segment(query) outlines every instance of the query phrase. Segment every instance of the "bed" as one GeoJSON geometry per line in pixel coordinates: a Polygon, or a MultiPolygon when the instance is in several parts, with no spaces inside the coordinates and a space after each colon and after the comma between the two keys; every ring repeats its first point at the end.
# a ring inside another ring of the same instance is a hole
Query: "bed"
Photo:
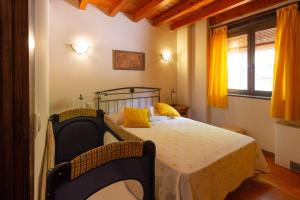
{"type": "MultiPolygon", "coordinates": [[[[138,140],[143,141],[150,140],[155,143],[157,150],[155,172],[156,199],[202,199],[200,200],[212,199],[216,200],[225,198],[227,194],[234,190],[245,180],[254,175],[255,170],[268,173],[269,169],[264,157],[256,142],[253,138],[203,123],[185,118],[181,117],[173,119],[160,121],[151,123],[151,128],[126,128],[122,125],[118,125],[112,114],[121,107],[118,102],[121,101],[125,102],[130,101],[130,106],[141,107],[148,105],[149,99],[152,104],[156,101],[160,102],[160,90],[155,87],[155,92],[148,88],[146,88],[146,92],[136,92],[140,97],[133,97],[137,88],[129,88],[129,92],[119,92],[119,90],[106,91],[98,93],[98,108],[106,109],[107,114],[103,117],[108,128],[108,132],[105,134],[106,142],[117,140],[138,140]],[[129,94],[130,98],[111,98],[106,101],[100,96],[113,97],[113,93],[117,95],[129,94]],[[150,93],[149,97],[144,95],[150,93]],[[107,104],[103,107],[101,103],[107,104]],[[158,95],[154,93],[159,92],[158,95]]],[[[142,198],[141,192],[132,185],[126,184],[130,190],[138,199],[142,198]]]]}

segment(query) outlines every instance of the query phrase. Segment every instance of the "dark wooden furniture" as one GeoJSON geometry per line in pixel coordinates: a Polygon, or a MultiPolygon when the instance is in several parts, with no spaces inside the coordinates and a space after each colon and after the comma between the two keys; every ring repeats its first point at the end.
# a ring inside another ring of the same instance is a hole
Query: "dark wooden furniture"
{"type": "Polygon", "coordinates": [[[171,105],[173,108],[177,110],[182,117],[184,117],[188,118],[188,111],[189,107],[188,106],[180,105],[171,105]]]}
{"type": "Polygon", "coordinates": [[[1,199],[5,199],[14,200],[19,199],[26,200],[33,199],[33,143],[34,139],[29,129],[30,122],[29,117],[29,59],[28,36],[29,28],[28,15],[28,0],[0,0],[0,16],[1,20],[0,27],[0,116],[0,156],[1,164],[0,177],[1,185],[0,187],[1,199]]]}

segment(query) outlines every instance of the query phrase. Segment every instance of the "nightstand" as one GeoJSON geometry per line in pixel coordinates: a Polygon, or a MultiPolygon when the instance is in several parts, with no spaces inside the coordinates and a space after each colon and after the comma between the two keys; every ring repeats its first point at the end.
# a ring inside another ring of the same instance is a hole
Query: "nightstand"
{"type": "Polygon", "coordinates": [[[173,108],[177,110],[182,117],[184,117],[188,118],[188,111],[189,107],[188,106],[180,105],[171,105],[173,108]]]}

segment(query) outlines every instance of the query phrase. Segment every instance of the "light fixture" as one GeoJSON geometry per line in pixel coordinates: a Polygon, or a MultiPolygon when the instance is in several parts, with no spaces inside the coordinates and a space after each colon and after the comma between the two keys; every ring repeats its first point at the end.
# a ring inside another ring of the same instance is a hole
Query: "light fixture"
{"type": "Polygon", "coordinates": [[[171,61],[170,60],[171,56],[171,52],[169,51],[163,51],[161,55],[162,60],[165,62],[171,61]]]}
{"type": "Polygon", "coordinates": [[[71,44],[72,47],[74,51],[78,54],[86,54],[88,51],[90,47],[86,42],[82,41],[78,41],[77,43],[71,44]]]}
{"type": "Polygon", "coordinates": [[[29,35],[28,43],[29,47],[29,50],[32,51],[35,49],[35,41],[34,36],[32,32],[30,32],[29,35]]]}

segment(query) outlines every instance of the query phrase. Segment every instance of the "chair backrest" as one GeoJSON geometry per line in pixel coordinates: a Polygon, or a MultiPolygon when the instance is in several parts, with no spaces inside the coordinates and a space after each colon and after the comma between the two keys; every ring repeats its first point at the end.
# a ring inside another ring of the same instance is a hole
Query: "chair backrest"
{"type": "Polygon", "coordinates": [[[105,131],[105,126],[103,118],[104,115],[102,111],[98,110],[88,109],[77,109],[64,112],[60,114],[51,115],[50,119],[52,123],[54,137],[55,139],[55,164],[66,162],[71,160],[77,156],[89,150],[97,147],[103,145],[103,138],[105,131]]]}
{"type": "Polygon", "coordinates": [[[47,180],[46,200],[66,200],[70,199],[75,200],[81,200],[86,199],[103,188],[119,181],[132,179],[140,182],[143,188],[144,194],[143,200],[153,200],[155,192],[155,146],[153,142],[147,141],[143,143],[139,142],[118,142],[102,146],[87,152],[77,157],[70,162],[63,163],[56,166],[48,173],[47,180]]]}

